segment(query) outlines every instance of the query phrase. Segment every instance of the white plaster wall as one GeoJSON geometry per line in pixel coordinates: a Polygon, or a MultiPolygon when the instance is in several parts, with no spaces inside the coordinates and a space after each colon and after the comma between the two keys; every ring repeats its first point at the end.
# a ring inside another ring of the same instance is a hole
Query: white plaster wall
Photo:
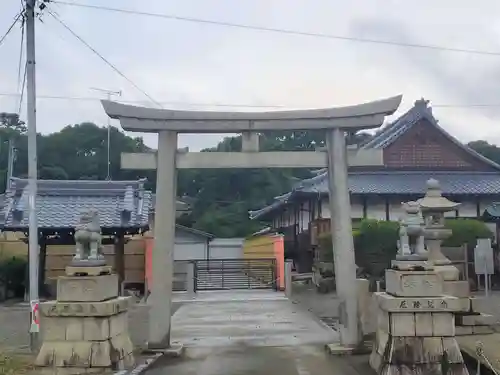
{"type": "Polygon", "coordinates": [[[302,208],[302,212],[299,212],[299,216],[300,220],[299,225],[299,233],[303,232],[308,230],[311,214],[310,212],[312,209],[310,202],[307,201],[303,203],[302,208]]]}
{"type": "Polygon", "coordinates": [[[357,198],[351,198],[351,218],[354,219],[362,219],[363,217],[363,203],[361,199],[357,198]]]}
{"type": "Polygon", "coordinates": [[[367,200],[367,218],[371,219],[382,220],[386,220],[386,204],[384,200],[375,198],[371,198],[367,200]]]}
{"type": "Polygon", "coordinates": [[[324,218],[330,218],[331,216],[330,210],[329,203],[328,199],[325,198],[320,200],[322,201],[320,202],[321,206],[321,217],[324,218]]]}
{"type": "MultiPolygon", "coordinates": [[[[367,217],[374,219],[385,220],[386,218],[385,210],[386,208],[384,200],[371,197],[372,198],[367,199],[367,217]]],[[[459,201],[461,205],[459,208],[459,217],[472,218],[477,218],[476,200],[471,199],[459,201]]],[[[402,210],[401,206],[402,200],[396,198],[391,201],[389,205],[389,219],[396,221],[402,216],[402,210]]],[[[351,200],[351,217],[354,219],[358,219],[363,218],[363,206],[361,200],[355,198],[351,200]]],[[[331,217],[329,204],[327,199],[325,198],[321,200],[321,208],[322,218],[329,218],[331,217]]],[[[492,200],[482,200],[480,203],[481,214],[485,208],[493,202],[492,200]]],[[[452,218],[457,216],[454,210],[450,212],[446,213],[446,217],[452,218]]],[[[305,219],[304,221],[303,226],[305,225],[305,219]]]]}
{"type": "Polygon", "coordinates": [[[209,242],[209,259],[238,259],[243,258],[243,248],[244,238],[215,238],[209,242]]]}
{"type": "Polygon", "coordinates": [[[459,215],[459,217],[477,217],[477,205],[476,201],[462,201],[461,204],[458,209],[459,215]]]}
{"type": "Polygon", "coordinates": [[[394,200],[390,202],[389,207],[389,219],[392,221],[398,221],[402,216],[403,215],[402,204],[401,200],[394,200]]]}
{"type": "Polygon", "coordinates": [[[188,240],[184,238],[180,238],[176,235],[175,243],[174,248],[174,260],[177,261],[188,260],[207,259],[208,253],[208,245],[206,240],[201,241],[196,239],[188,240]]]}

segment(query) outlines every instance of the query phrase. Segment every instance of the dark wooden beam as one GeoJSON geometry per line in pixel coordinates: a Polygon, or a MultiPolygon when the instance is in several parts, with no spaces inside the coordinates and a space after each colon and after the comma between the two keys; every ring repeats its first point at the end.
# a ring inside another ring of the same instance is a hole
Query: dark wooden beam
{"type": "Polygon", "coordinates": [[[122,284],[125,279],[125,239],[123,234],[117,234],[114,238],[114,251],[115,271],[119,278],[119,286],[120,296],[122,293],[122,284]]]}
{"type": "MultiPolygon", "coordinates": [[[[44,241],[47,246],[62,245],[75,245],[75,242],[73,237],[67,236],[60,236],[62,237],[56,236],[58,237],[44,237],[44,241]]],[[[106,237],[102,238],[102,245],[114,245],[115,243],[114,237],[106,237]]],[[[21,240],[27,244],[29,239],[25,238],[21,240]]],[[[129,240],[128,238],[127,238],[123,240],[125,241],[126,244],[129,240]]]]}
{"type": "Polygon", "coordinates": [[[43,235],[39,239],[39,295],[43,297],[47,297],[47,292],[45,283],[46,269],[47,247],[46,239],[43,235]]]}

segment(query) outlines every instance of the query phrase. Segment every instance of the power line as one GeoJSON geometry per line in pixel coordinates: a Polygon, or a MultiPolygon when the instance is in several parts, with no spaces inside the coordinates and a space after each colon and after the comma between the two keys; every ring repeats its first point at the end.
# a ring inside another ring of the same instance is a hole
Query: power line
{"type": "Polygon", "coordinates": [[[20,94],[18,110],[18,114],[19,116],[21,112],[24,95],[25,85],[26,87],[27,69],[27,64],[25,64],[24,67],[24,71],[20,94]]]}
{"type": "Polygon", "coordinates": [[[129,82],[130,84],[144,95],[152,102],[161,108],[163,106],[154,99],[146,92],[142,89],[133,81],[129,78],[114,65],[110,62],[88,43],[71,29],[71,28],[58,17],[54,13],[47,9],[48,14],[50,15],[67,30],[84,45],[89,49],[110,67],[123,78],[129,82]]]}
{"type": "Polygon", "coordinates": [[[500,56],[500,51],[490,51],[460,48],[456,48],[443,46],[400,42],[338,35],[310,32],[288,29],[252,25],[212,20],[191,17],[187,17],[170,14],[155,13],[102,6],[63,1],[55,0],[51,0],[52,3],[71,6],[121,13],[133,15],[139,15],[181,21],[244,29],[277,33],[300,36],[339,40],[355,42],[394,46],[399,47],[415,48],[442,51],[492,56],[500,56]]]}
{"type": "MultiPolygon", "coordinates": [[[[226,103],[195,102],[167,101],[158,101],[158,103],[163,104],[175,105],[196,106],[228,107],[232,107],[263,108],[287,108],[286,106],[280,105],[263,105],[241,104],[236,103],[232,104],[226,103]]],[[[93,97],[66,96],[64,95],[58,96],[54,95],[37,95],[38,99],[64,100],[85,101],[99,101],[100,99],[93,97]]],[[[121,103],[138,104],[142,104],[146,101],[132,100],[116,100],[121,103]]],[[[12,97],[16,97],[20,94],[12,93],[0,93],[0,98],[1,96],[12,97]]]]}
{"type": "MultiPolygon", "coordinates": [[[[196,102],[174,101],[159,101],[157,102],[163,105],[196,106],[219,107],[224,107],[235,108],[239,107],[244,108],[255,108],[284,109],[301,109],[283,105],[258,105],[238,103],[228,103],[206,102],[196,102]]],[[[57,95],[37,95],[38,99],[60,100],[81,101],[100,101],[100,99],[93,97],[57,95]]],[[[491,104],[433,104],[432,107],[437,108],[491,108],[500,107],[500,103],[493,103],[491,104]]],[[[126,104],[142,104],[146,101],[134,100],[115,100],[118,102],[126,104]]],[[[13,93],[0,93],[0,97],[19,97],[21,94],[13,93]]]]}
{"type": "Polygon", "coordinates": [[[9,27],[6,32],[0,39],[0,47],[6,38],[10,33],[23,14],[23,12],[20,12],[20,13],[16,15],[13,22],[9,27]]]}
{"type": "Polygon", "coordinates": [[[22,106],[25,85],[26,81],[27,69],[27,63],[24,64],[24,72],[21,78],[22,70],[22,65],[24,46],[24,41],[25,29],[24,20],[23,18],[22,25],[21,38],[20,51],[18,65],[18,81],[17,92],[20,92],[19,104],[17,114],[20,115],[22,106]]]}

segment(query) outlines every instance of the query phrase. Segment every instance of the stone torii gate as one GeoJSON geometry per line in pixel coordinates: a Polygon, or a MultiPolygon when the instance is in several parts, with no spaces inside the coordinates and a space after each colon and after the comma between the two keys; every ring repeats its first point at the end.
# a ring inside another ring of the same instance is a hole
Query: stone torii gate
{"type": "Polygon", "coordinates": [[[341,345],[352,346],[358,343],[358,321],[356,281],[356,269],[353,244],[347,166],[383,165],[381,150],[346,149],[345,133],[382,126],[385,116],[395,113],[403,97],[397,96],[388,99],[347,107],[319,109],[263,112],[220,112],[153,109],[133,106],[103,100],[102,104],[108,116],[119,120],[125,131],[159,133],[158,153],[138,154],[122,154],[122,169],[157,169],[157,194],[155,212],[155,236],[152,267],[153,280],[150,298],[151,306],[149,324],[149,347],[161,349],[170,347],[170,332],[174,242],[175,238],[176,169],[198,168],[328,168],[332,237],[334,251],[337,292],[341,300],[340,323],[341,345]],[[259,152],[259,133],[281,130],[324,130],[326,134],[327,151],[295,152],[259,152]],[[177,133],[242,133],[242,152],[189,152],[177,150],[177,133]]]}

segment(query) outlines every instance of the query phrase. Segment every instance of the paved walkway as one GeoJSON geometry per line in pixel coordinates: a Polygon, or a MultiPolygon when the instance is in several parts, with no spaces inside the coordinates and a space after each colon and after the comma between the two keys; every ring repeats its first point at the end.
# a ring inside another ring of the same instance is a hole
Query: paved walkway
{"type": "Polygon", "coordinates": [[[291,375],[315,375],[354,374],[342,362],[326,354],[324,348],[324,344],[338,341],[337,333],[318,320],[314,315],[288,300],[283,294],[271,291],[229,291],[199,293],[193,298],[177,294],[176,299],[183,302],[172,318],[172,342],[182,342],[186,347],[186,358],[178,361],[166,360],[148,371],[148,375],[161,375],[174,373],[178,375],[268,375],[282,374],[291,375]]]}

